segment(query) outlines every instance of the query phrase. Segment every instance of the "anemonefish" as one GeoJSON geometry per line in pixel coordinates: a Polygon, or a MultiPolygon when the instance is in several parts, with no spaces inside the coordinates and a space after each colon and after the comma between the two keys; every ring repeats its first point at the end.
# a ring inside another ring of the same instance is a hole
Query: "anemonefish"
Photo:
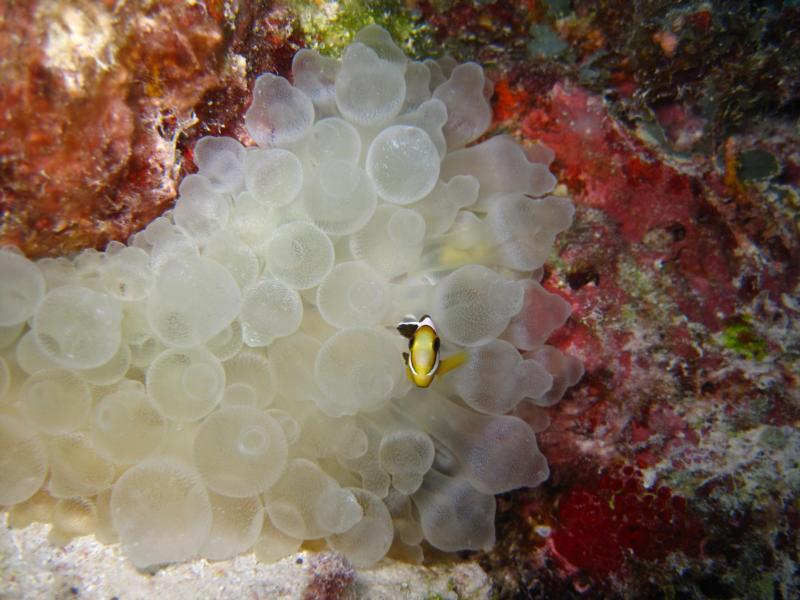
{"type": "Polygon", "coordinates": [[[444,359],[440,358],[440,340],[434,323],[429,315],[424,315],[419,321],[413,320],[406,320],[397,325],[397,329],[401,334],[409,339],[409,352],[403,352],[407,375],[411,382],[419,387],[428,388],[436,375],[443,375],[461,365],[466,359],[466,352],[460,352],[444,359]]]}

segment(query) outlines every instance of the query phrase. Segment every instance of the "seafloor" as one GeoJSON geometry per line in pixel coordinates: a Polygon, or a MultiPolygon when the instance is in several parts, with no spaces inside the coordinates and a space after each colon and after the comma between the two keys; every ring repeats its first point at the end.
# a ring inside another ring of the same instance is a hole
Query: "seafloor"
{"type": "MultiPolygon", "coordinates": [[[[482,63],[495,83],[493,133],[508,132],[529,148],[540,141],[556,153],[552,168],[577,204],[576,224],[559,238],[542,283],[574,306],[572,318],[552,343],[584,360],[586,375],[550,413],[551,425],[539,438],[553,473],[538,489],[513,492],[498,498],[498,543],[492,552],[467,554],[450,570],[483,568],[492,587],[476,584],[463,594],[504,598],[797,598],[800,509],[800,293],[800,199],[800,6],[799,2],[588,0],[363,2],[215,0],[193,2],[34,0],[0,2],[0,244],[15,244],[32,257],[59,254],[125,239],[171,205],[181,174],[194,171],[191,148],[199,136],[224,133],[246,141],[242,118],[255,75],[268,70],[286,75],[295,50],[307,46],[336,53],[363,24],[382,23],[417,58],[443,53],[482,63]]],[[[14,597],[28,580],[45,590],[66,553],[89,552],[80,540],[48,553],[6,529],[0,597],[14,597]],[[13,557],[38,556],[27,564],[13,557]]],[[[210,567],[204,562],[176,575],[176,581],[194,580],[207,597],[255,592],[239,585],[256,567],[210,567]]],[[[321,592],[297,583],[297,596],[337,598],[357,595],[365,581],[345,571],[321,592]]],[[[436,579],[436,557],[431,567],[419,567],[419,597],[459,597],[459,588],[436,579]]],[[[102,589],[97,580],[82,582],[79,569],[67,588],[50,585],[51,595],[85,596],[102,589]]]]}

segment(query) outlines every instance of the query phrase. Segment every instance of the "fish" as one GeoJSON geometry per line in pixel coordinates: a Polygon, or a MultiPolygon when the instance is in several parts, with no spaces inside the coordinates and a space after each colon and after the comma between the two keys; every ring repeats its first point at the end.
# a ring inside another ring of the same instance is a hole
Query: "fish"
{"type": "Polygon", "coordinates": [[[406,374],[410,381],[420,388],[426,388],[430,386],[436,376],[441,376],[458,367],[465,362],[467,355],[464,351],[459,352],[446,358],[441,358],[440,353],[441,342],[435,325],[430,315],[424,315],[418,321],[413,317],[398,324],[397,329],[403,336],[409,339],[409,352],[402,353],[406,368],[406,374]]]}

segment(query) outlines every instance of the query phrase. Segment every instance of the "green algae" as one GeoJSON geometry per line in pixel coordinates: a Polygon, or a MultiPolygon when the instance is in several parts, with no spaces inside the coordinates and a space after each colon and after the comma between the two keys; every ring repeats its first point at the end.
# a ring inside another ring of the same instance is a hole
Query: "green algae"
{"type": "Polygon", "coordinates": [[[325,55],[340,56],[345,47],[351,42],[355,33],[367,25],[375,23],[385,28],[410,56],[417,58],[437,55],[436,47],[430,33],[430,27],[421,20],[421,15],[407,9],[403,3],[397,0],[344,0],[338,1],[290,0],[288,4],[297,16],[310,47],[325,55]]]}
{"type": "Polygon", "coordinates": [[[722,332],[721,337],[721,342],[723,346],[750,360],[762,361],[767,355],[767,348],[766,341],[758,336],[751,322],[750,318],[744,315],[740,315],[729,320],[722,332]]]}

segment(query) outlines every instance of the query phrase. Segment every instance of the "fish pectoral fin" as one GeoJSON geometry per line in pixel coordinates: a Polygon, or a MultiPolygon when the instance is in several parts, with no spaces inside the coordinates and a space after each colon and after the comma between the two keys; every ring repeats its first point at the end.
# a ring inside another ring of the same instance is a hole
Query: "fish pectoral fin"
{"type": "Polygon", "coordinates": [[[438,375],[443,375],[459,367],[467,360],[468,356],[467,351],[461,351],[441,360],[438,367],[437,372],[438,375]]]}
{"type": "Polygon", "coordinates": [[[411,323],[401,322],[396,327],[400,334],[407,338],[412,338],[418,327],[418,322],[411,323]]]}

